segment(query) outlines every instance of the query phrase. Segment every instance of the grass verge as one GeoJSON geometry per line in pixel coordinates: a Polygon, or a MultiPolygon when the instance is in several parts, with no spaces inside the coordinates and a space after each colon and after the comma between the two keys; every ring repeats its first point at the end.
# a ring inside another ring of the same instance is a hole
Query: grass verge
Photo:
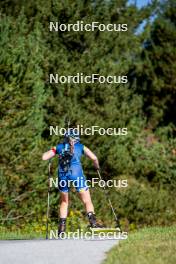
{"type": "Polygon", "coordinates": [[[103,264],[129,264],[133,263],[138,264],[176,264],[176,226],[172,226],[170,227],[155,227],[145,228],[130,234],[126,241],[121,241],[119,245],[118,245],[113,248],[108,252],[107,257],[103,264]]]}

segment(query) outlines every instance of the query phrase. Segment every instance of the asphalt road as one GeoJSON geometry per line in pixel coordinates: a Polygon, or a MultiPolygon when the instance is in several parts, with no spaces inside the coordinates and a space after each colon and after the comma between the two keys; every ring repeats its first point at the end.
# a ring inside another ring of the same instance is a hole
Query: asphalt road
{"type": "Polygon", "coordinates": [[[100,264],[105,257],[108,250],[119,242],[118,240],[98,240],[93,241],[81,240],[9,240],[5,241],[0,241],[0,264],[54,264],[58,263],[67,264],[100,264]]]}

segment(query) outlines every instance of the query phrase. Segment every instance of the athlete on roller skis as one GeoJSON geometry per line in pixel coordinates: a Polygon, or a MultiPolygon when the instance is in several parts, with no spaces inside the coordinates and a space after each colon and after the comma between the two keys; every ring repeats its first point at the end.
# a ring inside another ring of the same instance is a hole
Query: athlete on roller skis
{"type": "Polygon", "coordinates": [[[43,154],[42,159],[44,160],[48,160],[52,158],[57,154],[59,158],[58,177],[58,187],[61,194],[61,200],[59,212],[59,217],[60,217],[58,229],[58,236],[63,232],[65,232],[66,228],[66,221],[68,213],[69,197],[69,182],[77,182],[76,188],[81,200],[84,204],[90,225],[93,228],[102,227],[101,225],[97,224],[94,209],[93,203],[92,203],[89,189],[86,183],[86,179],[83,172],[81,161],[81,157],[84,155],[93,161],[94,166],[96,170],[99,170],[99,162],[96,156],[92,151],[82,144],[80,142],[80,138],[78,133],[73,129],[69,128],[64,138],[64,142],[59,144],[43,154]]]}

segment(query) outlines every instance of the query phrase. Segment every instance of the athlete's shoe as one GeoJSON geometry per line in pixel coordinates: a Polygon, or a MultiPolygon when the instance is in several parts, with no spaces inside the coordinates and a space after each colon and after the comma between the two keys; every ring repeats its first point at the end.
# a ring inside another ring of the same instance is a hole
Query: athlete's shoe
{"type": "Polygon", "coordinates": [[[66,218],[60,218],[59,224],[58,227],[58,238],[62,238],[63,233],[65,233],[66,229],[66,218]]]}
{"type": "Polygon", "coordinates": [[[96,228],[103,228],[104,226],[98,223],[97,223],[95,214],[93,212],[89,212],[87,215],[89,220],[90,225],[87,227],[96,228]]]}

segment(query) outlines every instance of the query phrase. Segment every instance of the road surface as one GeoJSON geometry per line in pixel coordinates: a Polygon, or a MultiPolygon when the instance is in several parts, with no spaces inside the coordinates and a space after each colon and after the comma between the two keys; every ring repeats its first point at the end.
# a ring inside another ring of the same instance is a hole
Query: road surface
{"type": "Polygon", "coordinates": [[[118,240],[91,240],[93,241],[85,240],[8,240],[4,241],[0,240],[0,264],[54,264],[58,263],[67,264],[100,264],[105,257],[108,250],[119,242],[118,240]]]}

